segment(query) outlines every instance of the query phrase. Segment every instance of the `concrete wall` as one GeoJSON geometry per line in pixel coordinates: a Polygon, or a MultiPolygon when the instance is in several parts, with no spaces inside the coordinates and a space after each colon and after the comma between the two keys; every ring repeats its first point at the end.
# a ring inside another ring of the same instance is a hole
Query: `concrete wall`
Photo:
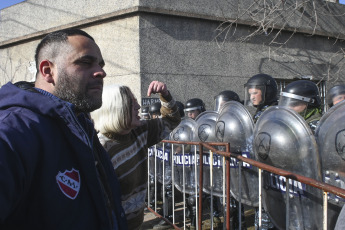
{"type": "MultiPolygon", "coordinates": [[[[33,76],[32,70],[35,48],[40,39],[49,32],[64,28],[73,27],[82,28],[93,36],[100,47],[106,62],[105,69],[108,75],[106,83],[122,83],[130,86],[138,98],[145,97],[148,84],[153,80],[165,81],[176,99],[184,102],[191,97],[199,97],[206,102],[207,109],[212,109],[214,96],[222,90],[229,89],[236,92],[243,98],[243,85],[252,74],[267,73],[276,78],[289,79],[306,75],[312,75],[314,79],[329,80],[329,86],[345,81],[344,59],[345,41],[345,6],[329,3],[324,7],[322,1],[316,1],[316,5],[326,16],[322,16],[306,18],[304,14],[297,12],[306,12],[315,6],[308,4],[296,5],[294,13],[288,10],[281,12],[274,25],[278,30],[283,24],[286,29],[277,36],[274,43],[270,43],[276,33],[255,36],[244,42],[240,41],[243,36],[251,34],[255,30],[250,15],[245,12],[253,1],[245,0],[218,0],[214,1],[200,0],[159,1],[147,0],[104,0],[100,1],[82,0],[72,2],[60,0],[29,0],[0,11],[0,85],[8,81],[31,80],[33,76]],[[237,20],[236,31],[232,30],[230,34],[220,33],[219,29],[224,28],[229,24],[220,25],[223,22],[237,20]],[[305,34],[315,34],[310,36],[305,34]]],[[[293,7],[293,1],[288,1],[285,7],[293,7]]]]}
{"type": "Polygon", "coordinates": [[[162,15],[142,14],[140,24],[140,35],[141,53],[146,55],[141,55],[141,79],[144,86],[154,79],[172,83],[172,90],[177,100],[184,101],[190,98],[199,97],[205,101],[208,109],[213,109],[213,98],[218,92],[228,89],[235,91],[243,98],[244,94],[243,85],[250,77],[258,73],[267,73],[276,78],[287,79],[310,75],[315,79],[324,80],[328,78],[330,70],[333,81],[344,81],[345,73],[339,64],[344,62],[343,53],[337,54],[339,47],[344,47],[344,44],[334,45],[336,39],[331,39],[320,36],[307,36],[303,34],[296,34],[291,37],[291,32],[282,32],[277,42],[290,41],[282,47],[278,45],[267,45],[267,40],[271,40],[272,36],[258,36],[244,43],[236,40],[241,36],[252,32],[247,26],[237,25],[237,36],[225,40],[218,36],[219,43],[216,42],[218,21],[213,21],[162,15]],[[335,59],[328,65],[330,59],[335,59]]]}

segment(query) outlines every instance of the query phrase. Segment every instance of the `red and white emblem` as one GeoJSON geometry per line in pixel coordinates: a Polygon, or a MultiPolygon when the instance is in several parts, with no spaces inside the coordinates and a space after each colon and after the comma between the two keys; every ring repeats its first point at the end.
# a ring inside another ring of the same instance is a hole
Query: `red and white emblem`
{"type": "Polygon", "coordinates": [[[56,177],[57,182],[61,190],[67,197],[71,199],[75,199],[77,196],[79,192],[80,188],[80,176],[79,171],[73,168],[69,171],[65,170],[65,172],[61,173],[60,170],[56,177]]]}

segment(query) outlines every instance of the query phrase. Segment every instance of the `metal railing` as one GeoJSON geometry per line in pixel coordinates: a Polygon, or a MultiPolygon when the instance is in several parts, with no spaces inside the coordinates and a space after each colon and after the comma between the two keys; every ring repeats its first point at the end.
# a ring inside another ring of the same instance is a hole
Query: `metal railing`
{"type": "MultiPolygon", "coordinates": [[[[210,174],[210,186],[213,187],[213,158],[214,154],[222,156],[223,178],[223,209],[225,212],[223,229],[230,229],[230,171],[231,159],[238,161],[239,179],[239,184],[241,181],[242,164],[246,163],[257,168],[259,184],[258,188],[259,192],[259,229],[261,226],[261,216],[262,204],[261,200],[262,194],[262,175],[263,171],[269,172],[286,178],[286,191],[289,191],[290,180],[297,181],[321,190],[323,194],[323,224],[322,229],[327,230],[327,220],[328,192],[334,195],[345,199],[345,190],[313,179],[259,162],[255,160],[236,154],[230,153],[230,143],[224,143],[184,142],[163,140],[161,150],[155,146],[149,150],[148,159],[154,156],[154,165],[151,165],[153,160],[148,160],[148,205],[150,202],[151,195],[150,192],[150,167],[154,167],[154,181],[155,200],[157,197],[158,178],[157,171],[161,172],[162,184],[163,211],[162,215],[158,214],[157,199],[154,203],[154,207],[147,207],[158,216],[164,219],[176,229],[181,229],[176,224],[178,220],[175,215],[175,189],[174,166],[175,160],[174,156],[177,148],[180,148],[182,156],[182,170],[183,178],[181,191],[183,195],[183,216],[182,220],[183,225],[182,229],[186,229],[186,189],[185,172],[186,158],[185,147],[190,146],[195,159],[188,159],[194,164],[194,177],[195,192],[191,195],[198,201],[195,205],[197,222],[196,229],[202,229],[203,205],[203,188],[204,180],[203,176],[204,154],[204,149],[209,150],[210,174]],[[165,191],[166,183],[165,179],[167,175],[165,175],[167,166],[171,168],[171,180],[172,192],[172,198],[171,207],[165,207],[169,204],[166,202],[165,191]],[[170,208],[172,209],[172,219],[163,218],[167,216],[166,211],[170,208]],[[216,150],[221,146],[226,150],[224,151],[216,150]],[[162,163],[161,168],[157,169],[160,163],[162,163]],[[171,145],[167,151],[167,145],[171,145]]],[[[211,199],[210,212],[211,229],[213,229],[213,207],[212,203],[213,199],[211,199]]],[[[286,229],[288,229],[289,223],[289,205],[286,205],[286,229]]],[[[239,225],[239,229],[241,229],[241,205],[239,205],[239,225]]],[[[289,204],[290,195],[286,195],[286,203],[289,204]]],[[[211,188],[210,196],[213,196],[211,188]]],[[[188,157],[192,156],[188,152],[188,157]]]]}

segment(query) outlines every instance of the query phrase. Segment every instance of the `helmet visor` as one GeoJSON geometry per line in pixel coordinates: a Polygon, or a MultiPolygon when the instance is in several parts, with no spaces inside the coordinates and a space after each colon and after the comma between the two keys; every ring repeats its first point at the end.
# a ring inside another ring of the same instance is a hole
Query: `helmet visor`
{"type": "Polygon", "coordinates": [[[141,115],[141,119],[145,120],[149,120],[150,118],[150,114],[147,112],[142,112],[141,115]]]}
{"type": "Polygon", "coordinates": [[[201,110],[201,106],[194,106],[196,107],[185,108],[184,111],[185,113],[189,111],[198,110],[202,111],[201,110]]]}
{"type": "Polygon", "coordinates": [[[332,102],[330,102],[334,105],[337,104],[342,101],[345,100],[345,93],[337,95],[332,98],[332,102]]]}
{"type": "Polygon", "coordinates": [[[302,97],[298,95],[293,94],[284,92],[282,92],[279,101],[278,106],[285,107],[286,107],[293,110],[298,113],[302,116],[304,117],[308,107],[308,102],[312,100],[311,99],[306,97],[302,97]]]}
{"type": "Polygon", "coordinates": [[[327,99],[327,104],[330,106],[334,105],[345,99],[345,86],[341,85],[340,85],[332,88],[328,94],[327,99]]]}
{"type": "Polygon", "coordinates": [[[222,105],[228,101],[229,101],[229,99],[223,96],[220,96],[215,99],[214,107],[214,111],[219,112],[221,107],[222,107],[222,105]]]}

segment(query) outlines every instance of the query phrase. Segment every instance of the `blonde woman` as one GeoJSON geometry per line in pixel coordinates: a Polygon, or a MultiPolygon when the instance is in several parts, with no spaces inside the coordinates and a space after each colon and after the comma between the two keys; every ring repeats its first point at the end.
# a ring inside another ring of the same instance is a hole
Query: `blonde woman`
{"type": "Polygon", "coordinates": [[[157,119],[147,120],[141,120],[139,114],[140,105],[128,86],[119,85],[111,85],[104,87],[102,97],[103,103],[101,108],[91,113],[91,116],[95,124],[95,128],[99,132],[98,136],[102,144],[110,156],[115,172],[118,177],[121,187],[122,197],[121,195],[122,204],[126,214],[129,229],[139,229],[143,222],[144,215],[145,201],[147,190],[147,148],[158,143],[162,140],[179,124],[181,119],[175,101],[172,97],[165,84],[154,80],[149,86],[147,93],[148,97],[152,94],[159,94],[161,103],[161,117],[157,119]]]}

